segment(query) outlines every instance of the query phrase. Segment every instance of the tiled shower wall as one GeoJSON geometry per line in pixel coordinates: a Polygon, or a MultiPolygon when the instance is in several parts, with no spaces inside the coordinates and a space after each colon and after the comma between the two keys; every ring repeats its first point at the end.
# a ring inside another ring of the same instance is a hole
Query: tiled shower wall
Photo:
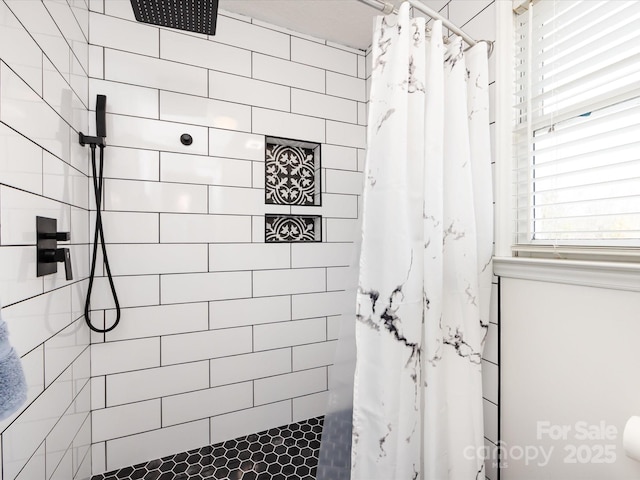
{"type": "Polygon", "coordinates": [[[4,480],[87,479],[91,472],[89,333],[81,317],[87,282],[89,250],[89,220],[87,150],[77,145],[78,131],[88,128],[88,4],[83,0],[48,0],[44,1],[0,0],[0,300],[3,304],[2,315],[9,327],[11,342],[21,357],[29,387],[28,400],[20,411],[0,423],[1,443],[0,477],[4,480]],[[56,275],[36,277],[36,216],[57,218],[59,231],[71,231],[71,252],[74,280],[66,281],[62,265],[56,275]]]}
{"type": "MultiPolygon", "coordinates": [[[[342,292],[349,282],[346,267],[351,261],[364,159],[366,110],[365,53],[288,32],[266,24],[220,12],[215,38],[135,23],[128,0],[90,3],[90,103],[93,108],[96,94],[106,94],[108,109],[104,225],[112,269],[123,309],[121,325],[110,334],[92,336],[93,472],[98,473],[324,414],[329,371],[341,314],[349,301],[342,292]],[[265,204],[264,135],[321,143],[322,206],[294,207],[265,204]],[[264,213],[322,215],[322,243],[265,243],[264,213]],[[193,144],[185,147],[179,140],[183,132],[193,136],[193,144]]],[[[105,310],[107,326],[115,316],[105,288],[91,306],[105,310]]]]}

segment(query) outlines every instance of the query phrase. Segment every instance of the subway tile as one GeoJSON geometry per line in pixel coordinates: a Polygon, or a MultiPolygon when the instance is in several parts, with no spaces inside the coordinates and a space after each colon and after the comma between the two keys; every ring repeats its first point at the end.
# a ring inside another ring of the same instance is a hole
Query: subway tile
{"type": "Polygon", "coordinates": [[[42,2],[26,2],[23,0],[9,0],[5,2],[27,31],[62,75],[68,80],[69,76],[70,54],[70,49],[67,43],[60,33],[59,29],[49,14],[42,2]]]}
{"type": "Polygon", "coordinates": [[[313,267],[348,266],[355,260],[354,255],[354,248],[352,243],[299,243],[291,245],[291,268],[313,267]]]}
{"type": "Polygon", "coordinates": [[[209,38],[213,41],[252,51],[258,52],[277,57],[288,59],[290,52],[290,36],[270,29],[265,28],[226,16],[218,15],[216,35],[209,38]]]}
{"type": "Polygon", "coordinates": [[[94,443],[143,432],[156,429],[161,427],[161,399],[151,400],[96,410],[92,411],[92,442],[94,443]]]}
{"type": "Polygon", "coordinates": [[[328,143],[359,148],[366,148],[366,127],[363,126],[337,122],[328,120],[326,123],[326,141],[328,143]]]}
{"type": "Polygon", "coordinates": [[[209,128],[209,155],[218,157],[233,158],[256,161],[264,161],[265,155],[265,143],[264,136],[235,131],[209,128]]]}
{"type": "Polygon", "coordinates": [[[214,70],[245,76],[251,76],[251,53],[246,50],[210,41],[209,40],[162,29],[160,33],[160,54],[161,58],[177,62],[203,67],[214,70]]]}
{"type": "Polygon", "coordinates": [[[366,102],[367,100],[365,85],[365,81],[361,79],[332,72],[327,72],[326,77],[326,93],[332,95],[362,102],[366,102]]]}
{"type": "Polygon", "coordinates": [[[96,11],[100,11],[106,15],[121,18],[126,20],[135,21],[135,17],[132,9],[128,1],[119,1],[101,0],[104,4],[101,9],[99,7],[96,11]]]}
{"type": "MultiPolygon", "coordinates": [[[[71,324],[71,294],[69,288],[61,288],[9,307],[5,307],[2,311],[3,318],[7,322],[11,337],[11,343],[19,354],[24,354],[42,343],[71,324]]],[[[2,301],[7,305],[6,295],[2,294],[2,301]]],[[[3,267],[7,264],[3,262],[3,267]]]]}
{"type": "Polygon", "coordinates": [[[48,11],[51,17],[67,42],[71,47],[74,54],[80,61],[85,69],[88,63],[87,52],[88,42],[79,23],[76,18],[68,2],[54,1],[45,2],[45,7],[48,11]]]}
{"type": "Polygon", "coordinates": [[[163,275],[161,283],[161,298],[163,304],[191,302],[251,297],[251,272],[224,272],[222,273],[206,273],[163,275]]]}
{"type": "Polygon", "coordinates": [[[358,119],[357,110],[357,103],[354,101],[332,96],[296,89],[292,89],[291,94],[291,112],[317,117],[320,117],[345,122],[356,123],[358,119]]]}
{"type": "MultiPolygon", "coordinates": [[[[354,266],[347,267],[343,267],[327,268],[327,290],[331,291],[338,290],[343,290],[356,289],[358,282],[358,269],[354,266]]],[[[354,260],[353,265],[358,264],[354,260]]]]}
{"type": "Polygon", "coordinates": [[[202,244],[183,245],[179,244],[111,244],[108,249],[109,259],[113,275],[139,275],[173,273],[204,272],[208,270],[207,246],[202,244]]]}
{"type": "Polygon", "coordinates": [[[355,172],[340,170],[327,169],[325,187],[326,191],[330,193],[340,193],[361,195],[363,191],[363,174],[359,172],[355,172]]]}
{"type": "Polygon", "coordinates": [[[457,0],[454,2],[449,2],[449,20],[456,25],[462,27],[474,17],[488,6],[494,0],[457,0]]]}
{"type": "Polygon", "coordinates": [[[327,317],[327,340],[336,340],[340,337],[340,333],[342,326],[341,320],[344,318],[341,314],[327,317]]]}
{"type": "MultiPolygon", "coordinates": [[[[7,126],[0,124],[0,174],[3,184],[29,191],[35,193],[42,193],[42,149],[34,143],[23,137],[7,126]],[[15,160],[20,157],[20,161],[15,160]]],[[[0,3],[0,16],[2,9],[3,5],[0,3]]],[[[2,34],[2,28],[0,25],[0,37],[2,34]]]]}
{"type": "Polygon", "coordinates": [[[2,265],[2,269],[0,269],[0,295],[4,304],[8,305],[42,293],[43,291],[43,279],[36,276],[36,262],[33,246],[25,247],[5,247],[0,247],[0,265],[2,265]]]}
{"type": "Polygon", "coordinates": [[[257,53],[253,53],[253,70],[252,74],[253,78],[313,91],[325,93],[325,71],[317,68],[264,55],[257,53]]]}
{"type": "Polygon", "coordinates": [[[121,324],[114,330],[106,334],[105,338],[107,342],[130,339],[169,335],[188,332],[208,330],[208,303],[190,303],[188,304],[165,305],[123,309],[121,315],[121,324]]]}
{"type": "Polygon", "coordinates": [[[51,430],[72,401],[72,392],[71,373],[69,368],[27,408],[2,434],[3,446],[3,472],[4,478],[13,479],[31,456],[37,450],[39,445],[51,430]]]}
{"type": "Polygon", "coordinates": [[[364,56],[359,55],[357,59],[357,68],[358,72],[357,74],[358,78],[365,79],[367,75],[366,68],[366,57],[364,56]]]}
{"type": "Polygon", "coordinates": [[[211,70],[209,73],[209,97],[232,102],[278,110],[290,111],[290,87],[268,82],[211,70]]]}
{"type": "Polygon", "coordinates": [[[363,172],[366,161],[366,150],[364,149],[359,149],[357,150],[358,154],[358,171],[363,172]]]}
{"type": "Polygon", "coordinates": [[[323,168],[332,169],[353,170],[357,170],[357,150],[354,148],[335,145],[323,144],[321,151],[321,160],[323,168]]]}
{"type": "MultiPolygon", "coordinates": [[[[119,277],[114,278],[114,282],[120,304],[123,308],[139,306],[157,305],[159,302],[159,277],[154,275],[135,275],[137,276],[119,277]]],[[[93,293],[91,299],[91,307],[96,310],[114,307],[111,291],[106,277],[99,277],[94,280],[93,293]]]]}
{"type": "Polygon", "coordinates": [[[106,377],[106,401],[107,407],[167,396],[180,393],[207,388],[209,384],[209,361],[203,361],[179,365],[167,366],[111,375],[106,377]]]}
{"type": "Polygon", "coordinates": [[[239,410],[253,406],[253,390],[251,382],[237,384],[218,387],[166,397],[162,403],[162,422],[164,427],[239,410]]]}
{"type": "Polygon", "coordinates": [[[117,147],[110,145],[105,151],[104,178],[116,178],[134,180],[148,180],[155,181],[159,180],[159,151],[117,147]]]}
{"type": "Polygon", "coordinates": [[[86,244],[90,242],[89,235],[89,216],[87,211],[83,209],[72,206],[71,208],[70,221],[71,243],[74,244],[86,244]]]}
{"type": "Polygon", "coordinates": [[[207,186],[151,182],[137,182],[122,180],[105,180],[105,209],[110,210],[124,211],[194,213],[207,213],[207,186]]]}
{"type": "Polygon", "coordinates": [[[91,350],[91,372],[92,376],[106,375],[160,366],[160,339],[156,337],[152,338],[148,338],[105,343],[93,344],[91,350]]]}
{"type": "Polygon", "coordinates": [[[107,114],[106,121],[110,144],[117,146],[167,151],[206,155],[208,151],[207,131],[205,127],[181,124],[163,121],[118,115],[107,114]],[[180,138],[183,133],[191,134],[193,141],[191,145],[186,146],[181,143],[180,138]]]}
{"type": "Polygon", "coordinates": [[[271,296],[273,297],[240,299],[236,300],[225,300],[210,302],[209,307],[211,322],[211,328],[220,328],[259,324],[289,320],[291,317],[290,301],[290,296],[271,296]]]}
{"type": "Polygon", "coordinates": [[[318,293],[294,295],[292,298],[292,319],[306,318],[334,315],[350,312],[355,309],[355,298],[352,293],[339,291],[335,292],[318,293]]]}
{"type": "Polygon", "coordinates": [[[229,356],[248,352],[252,350],[251,328],[247,327],[233,328],[164,336],[161,340],[162,365],[166,365],[229,356]]]}
{"type": "Polygon", "coordinates": [[[361,125],[366,126],[368,123],[368,103],[364,103],[358,102],[358,124],[361,125]]]}
{"type": "Polygon", "coordinates": [[[318,392],[327,389],[327,377],[326,368],[315,369],[297,372],[256,380],[254,382],[254,397],[255,405],[259,405],[318,392]]]}
{"type": "Polygon", "coordinates": [[[9,187],[0,186],[0,224],[3,228],[0,232],[0,244],[5,245],[36,245],[35,216],[53,218],[57,220],[58,232],[69,231],[71,210],[69,206],[43,197],[9,187]]]}
{"type": "Polygon", "coordinates": [[[494,363],[494,364],[498,364],[498,326],[495,324],[489,323],[483,354],[483,359],[487,360],[494,363]]]}
{"type": "Polygon", "coordinates": [[[335,48],[295,37],[291,37],[291,61],[312,65],[327,70],[334,71],[353,76],[357,76],[357,55],[335,48]]]}
{"type": "Polygon", "coordinates": [[[300,293],[325,291],[325,269],[321,268],[314,269],[296,269],[261,271],[257,271],[253,273],[253,295],[256,297],[300,293]]]}
{"type": "Polygon", "coordinates": [[[71,446],[74,438],[84,423],[90,416],[90,391],[87,385],[78,395],[47,436],[45,444],[46,460],[46,468],[48,472],[56,471],[50,479],[66,480],[72,477],[72,451],[71,446]]]}
{"type": "Polygon", "coordinates": [[[330,365],[334,364],[337,341],[325,341],[327,342],[314,343],[303,345],[293,347],[293,371],[305,370],[317,367],[330,365]]]}
{"type": "Polygon", "coordinates": [[[44,359],[45,385],[47,386],[75,360],[84,350],[88,348],[90,340],[89,331],[86,327],[84,319],[79,319],[48,340],[44,344],[44,359]]]}
{"type": "Polygon", "coordinates": [[[265,162],[252,162],[252,188],[259,188],[263,189],[265,186],[265,162]]]}
{"type": "Polygon", "coordinates": [[[201,447],[209,443],[209,420],[201,420],[171,427],[164,428],[148,432],[112,440],[106,442],[107,471],[147,461],[151,459],[160,458],[168,455],[186,451],[201,447]]]}
{"type": "Polygon", "coordinates": [[[38,94],[42,95],[42,67],[43,55],[41,50],[33,39],[5,4],[1,2],[0,7],[0,58],[8,65],[38,94]]]}
{"type": "Polygon", "coordinates": [[[251,217],[252,219],[252,241],[255,243],[261,243],[265,242],[265,216],[255,216],[251,217]]]}
{"type": "Polygon", "coordinates": [[[211,360],[211,376],[210,378],[211,386],[215,386],[229,384],[291,372],[291,350],[287,348],[280,349],[221,358],[211,360]]]}
{"type": "Polygon", "coordinates": [[[334,42],[328,40],[324,42],[327,46],[341,50],[345,52],[347,52],[356,56],[359,57],[364,55],[364,51],[362,49],[350,47],[349,46],[334,42]]]}
{"type": "Polygon", "coordinates": [[[27,462],[19,473],[14,477],[9,477],[10,472],[6,474],[8,479],[15,478],[15,480],[29,480],[42,478],[46,478],[45,453],[45,444],[43,443],[38,448],[33,455],[27,462]]]}
{"type": "MultiPolygon", "coordinates": [[[[118,212],[102,211],[101,216],[105,239],[106,243],[110,244],[119,243],[157,243],[159,240],[159,217],[157,213],[118,212]]],[[[95,221],[95,212],[90,212],[91,238],[91,242],[93,240],[95,221]]]]}
{"type": "Polygon", "coordinates": [[[92,411],[105,408],[106,406],[106,401],[105,397],[106,391],[106,376],[92,376],[91,379],[91,407],[92,411]]]}
{"type": "Polygon", "coordinates": [[[482,385],[483,397],[496,404],[498,404],[499,396],[499,369],[498,365],[482,360],[482,385]]]}
{"type": "Polygon", "coordinates": [[[276,323],[257,325],[253,327],[254,347],[256,351],[273,349],[317,342],[326,340],[326,318],[313,318],[304,320],[280,322],[276,323]]]}
{"type": "Polygon", "coordinates": [[[101,47],[93,45],[89,45],[89,69],[88,73],[91,78],[96,78],[100,79],[104,78],[104,47],[101,47]]]}
{"type": "Polygon", "coordinates": [[[485,399],[483,399],[483,404],[484,428],[484,437],[495,443],[498,441],[498,407],[496,404],[492,403],[485,399]]]}
{"type": "Polygon", "coordinates": [[[160,91],[160,118],[164,120],[194,124],[238,131],[251,131],[251,110],[249,106],[212,99],[198,97],[170,92],[160,91]]]}
{"type": "Polygon", "coordinates": [[[89,208],[89,181],[88,177],[56,157],[45,151],[43,154],[43,195],[47,197],[85,209],[89,208]]]}
{"type": "Polygon", "coordinates": [[[104,79],[119,82],[202,96],[207,96],[207,73],[205,69],[179,63],[106,48],[104,52],[104,79]]]}
{"type": "Polygon", "coordinates": [[[226,243],[251,242],[251,217],[247,216],[217,215],[177,214],[160,214],[160,242],[165,243],[226,243]]]}
{"type": "Polygon", "coordinates": [[[71,135],[69,125],[21,79],[3,63],[0,67],[0,120],[9,126],[60,158],[68,158],[69,152],[71,135]]]}
{"type": "Polygon", "coordinates": [[[268,212],[282,211],[284,207],[275,205],[265,205],[265,189],[242,188],[219,186],[209,186],[209,214],[259,215],[268,212]]]}
{"type": "Polygon", "coordinates": [[[289,244],[213,244],[209,246],[209,271],[216,271],[249,270],[260,270],[286,268],[290,268],[290,261],[291,250],[289,244]]]}
{"type": "Polygon", "coordinates": [[[159,35],[158,28],[147,25],[137,22],[126,21],[115,17],[95,13],[91,13],[89,18],[90,24],[90,35],[89,40],[91,44],[126,51],[133,53],[155,57],[159,57],[159,35]]]}
{"type": "Polygon", "coordinates": [[[262,134],[323,143],[325,140],[325,120],[323,119],[270,110],[262,109],[253,107],[253,132],[262,134]]]}
{"type": "Polygon", "coordinates": [[[214,185],[251,187],[251,162],[247,161],[216,157],[210,157],[195,155],[178,154],[162,152],[160,166],[160,181],[214,185]]]}
{"type": "Polygon", "coordinates": [[[293,405],[293,412],[292,421],[297,422],[327,414],[327,406],[329,399],[328,392],[320,392],[292,399],[293,405]]]}
{"type": "MultiPolygon", "coordinates": [[[[93,102],[98,94],[106,96],[106,113],[135,116],[158,119],[159,111],[158,91],[155,89],[111,81],[94,78],[89,79],[89,95],[93,102]]],[[[95,105],[91,105],[91,110],[95,109],[95,105]]],[[[112,149],[110,147],[107,152],[112,149]]]]}
{"type": "Polygon", "coordinates": [[[213,444],[247,435],[283,425],[291,424],[291,400],[287,400],[212,417],[210,421],[211,429],[211,443],[213,444]]]}
{"type": "Polygon", "coordinates": [[[357,218],[358,214],[358,196],[354,195],[334,194],[326,193],[322,195],[322,207],[314,207],[292,206],[291,213],[295,215],[299,214],[303,214],[321,215],[325,218],[357,218]]]}
{"type": "MultiPolygon", "coordinates": [[[[73,477],[72,468],[72,451],[70,448],[62,452],[54,452],[57,454],[63,455],[59,462],[54,465],[49,465],[49,456],[46,457],[46,465],[47,472],[52,472],[49,477],[49,480],[65,480],[73,477]]],[[[58,459],[57,455],[50,461],[55,463],[58,459]]],[[[49,442],[44,446],[49,447],[49,442]]]]}

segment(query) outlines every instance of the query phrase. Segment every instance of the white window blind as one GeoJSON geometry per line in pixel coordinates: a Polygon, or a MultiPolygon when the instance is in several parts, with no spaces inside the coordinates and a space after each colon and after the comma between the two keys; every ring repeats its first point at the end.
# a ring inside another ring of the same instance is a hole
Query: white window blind
{"type": "Polygon", "coordinates": [[[516,215],[515,250],[525,250],[539,245],[615,247],[640,247],[640,1],[540,0],[516,16],[515,63],[514,190],[516,215]]]}

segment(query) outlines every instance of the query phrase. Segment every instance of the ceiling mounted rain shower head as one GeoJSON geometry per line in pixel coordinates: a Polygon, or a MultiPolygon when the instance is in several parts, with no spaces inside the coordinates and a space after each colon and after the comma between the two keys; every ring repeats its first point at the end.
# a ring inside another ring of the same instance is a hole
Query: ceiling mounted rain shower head
{"type": "Polygon", "coordinates": [[[218,0],[130,0],[136,20],[140,22],[210,35],[215,35],[218,5],[218,0]]]}

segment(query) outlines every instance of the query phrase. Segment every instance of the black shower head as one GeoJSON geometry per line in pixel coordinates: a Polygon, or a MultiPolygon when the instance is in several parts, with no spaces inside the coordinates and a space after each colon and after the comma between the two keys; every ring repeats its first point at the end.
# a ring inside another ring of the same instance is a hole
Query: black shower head
{"type": "Polygon", "coordinates": [[[137,20],[141,22],[215,36],[218,5],[218,0],[131,0],[133,11],[137,20]]]}

